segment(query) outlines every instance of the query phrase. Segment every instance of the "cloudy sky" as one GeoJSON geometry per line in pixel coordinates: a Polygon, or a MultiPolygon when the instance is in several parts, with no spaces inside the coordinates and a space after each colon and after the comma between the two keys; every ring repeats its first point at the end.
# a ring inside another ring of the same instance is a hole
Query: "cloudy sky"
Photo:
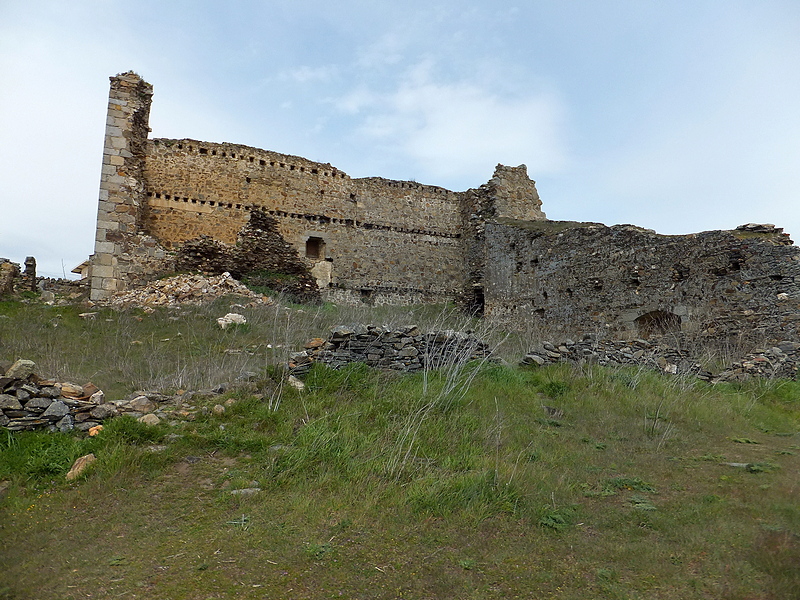
{"type": "Polygon", "coordinates": [[[488,181],[496,164],[526,165],[539,190],[548,218],[636,224],[669,234],[734,227],[745,222],[773,222],[800,239],[800,3],[796,0],[522,0],[354,0],[230,1],[182,0],[0,0],[0,256],[19,262],[34,254],[41,273],[60,277],[92,253],[109,75],[133,69],[155,86],[151,135],[240,143],[331,163],[353,177],[382,176],[466,190],[488,181]]]}

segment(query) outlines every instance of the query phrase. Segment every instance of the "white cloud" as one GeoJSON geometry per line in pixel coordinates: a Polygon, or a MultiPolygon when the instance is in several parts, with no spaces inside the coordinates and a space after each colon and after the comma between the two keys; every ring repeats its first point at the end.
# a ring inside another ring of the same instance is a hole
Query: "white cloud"
{"type": "Polygon", "coordinates": [[[486,174],[497,162],[512,165],[527,163],[534,173],[548,173],[558,171],[566,160],[562,131],[563,109],[555,94],[544,92],[512,97],[471,81],[453,83],[436,81],[430,64],[422,63],[413,69],[393,91],[381,94],[362,89],[341,99],[338,104],[341,109],[363,114],[359,130],[365,144],[382,146],[385,152],[397,159],[413,161],[420,173],[434,181],[475,178],[476,173],[486,174]]]}
{"type": "Polygon", "coordinates": [[[282,72],[279,77],[281,79],[294,81],[301,84],[310,83],[321,83],[328,82],[337,76],[338,69],[334,66],[311,67],[306,65],[302,65],[291,70],[282,72]]]}

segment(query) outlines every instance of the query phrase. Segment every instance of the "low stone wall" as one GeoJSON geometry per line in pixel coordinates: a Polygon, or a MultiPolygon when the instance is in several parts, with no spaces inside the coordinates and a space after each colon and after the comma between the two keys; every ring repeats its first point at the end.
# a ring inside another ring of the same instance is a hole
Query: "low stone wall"
{"type": "Polygon", "coordinates": [[[674,374],[698,374],[701,370],[700,365],[687,353],[673,347],[656,344],[640,339],[626,341],[618,340],[596,340],[594,336],[587,334],[578,342],[568,339],[558,343],[545,342],[531,350],[520,363],[524,365],[542,365],[562,362],[589,363],[604,366],[643,366],[674,374]]]}
{"type": "Polygon", "coordinates": [[[521,361],[522,365],[543,365],[564,362],[596,364],[603,366],[640,366],[678,375],[694,375],[701,379],[711,382],[741,380],[751,377],[796,379],[800,362],[800,342],[783,341],[773,347],[755,350],[717,374],[704,370],[691,353],[662,343],[640,339],[628,340],[596,340],[593,335],[587,334],[578,342],[568,339],[556,344],[545,342],[531,350],[521,361]]]}
{"type": "Polygon", "coordinates": [[[305,374],[314,362],[320,362],[332,368],[337,369],[354,362],[362,362],[369,366],[407,372],[415,372],[426,368],[437,369],[448,365],[489,358],[493,352],[489,346],[472,334],[450,330],[422,333],[417,326],[412,325],[390,328],[371,325],[337,326],[332,329],[328,338],[314,338],[305,345],[306,349],[291,356],[289,367],[293,374],[305,374]]]}
{"type": "Polygon", "coordinates": [[[46,428],[52,431],[68,431],[74,429],[86,431],[108,418],[117,414],[116,406],[105,404],[104,393],[91,383],[83,385],[44,379],[35,374],[35,364],[31,361],[22,359],[17,361],[8,369],[0,381],[0,426],[12,431],[28,430],[46,428]]]}

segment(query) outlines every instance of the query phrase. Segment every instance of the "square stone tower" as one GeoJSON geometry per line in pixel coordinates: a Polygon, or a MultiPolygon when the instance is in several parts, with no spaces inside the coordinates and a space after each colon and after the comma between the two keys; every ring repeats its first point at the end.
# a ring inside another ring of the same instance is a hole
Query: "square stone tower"
{"type": "Polygon", "coordinates": [[[134,72],[126,72],[110,78],[110,89],[100,185],[95,249],[91,259],[91,300],[105,300],[115,292],[123,289],[132,265],[131,254],[136,252],[139,241],[136,236],[146,205],[143,171],[149,127],[149,115],[153,90],[151,85],[134,72]]]}

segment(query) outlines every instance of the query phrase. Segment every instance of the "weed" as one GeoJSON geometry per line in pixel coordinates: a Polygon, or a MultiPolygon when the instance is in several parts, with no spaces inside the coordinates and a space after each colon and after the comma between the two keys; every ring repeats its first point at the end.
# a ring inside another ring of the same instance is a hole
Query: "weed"
{"type": "Polygon", "coordinates": [[[647,498],[643,496],[639,495],[634,495],[629,498],[629,502],[637,509],[647,511],[653,511],[657,510],[656,506],[647,498]]]}
{"type": "Polygon", "coordinates": [[[329,541],[324,543],[307,543],[305,547],[305,553],[314,560],[321,561],[330,555],[333,551],[333,547],[329,541]]]}
{"type": "Polygon", "coordinates": [[[565,507],[555,508],[551,506],[547,506],[543,508],[538,522],[540,526],[558,531],[561,531],[573,523],[576,511],[574,507],[565,507]]]}
{"type": "Polygon", "coordinates": [[[541,389],[544,394],[551,398],[558,398],[564,396],[569,390],[569,384],[563,381],[548,381],[542,384],[541,389]]]}
{"type": "Polygon", "coordinates": [[[607,479],[603,485],[603,490],[606,491],[615,492],[621,490],[629,490],[655,493],[656,489],[650,484],[637,477],[628,477],[620,476],[607,479]]]}
{"type": "Polygon", "coordinates": [[[772,463],[749,463],[746,467],[746,471],[753,473],[764,473],[771,472],[776,470],[780,467],[772,463]]]}

